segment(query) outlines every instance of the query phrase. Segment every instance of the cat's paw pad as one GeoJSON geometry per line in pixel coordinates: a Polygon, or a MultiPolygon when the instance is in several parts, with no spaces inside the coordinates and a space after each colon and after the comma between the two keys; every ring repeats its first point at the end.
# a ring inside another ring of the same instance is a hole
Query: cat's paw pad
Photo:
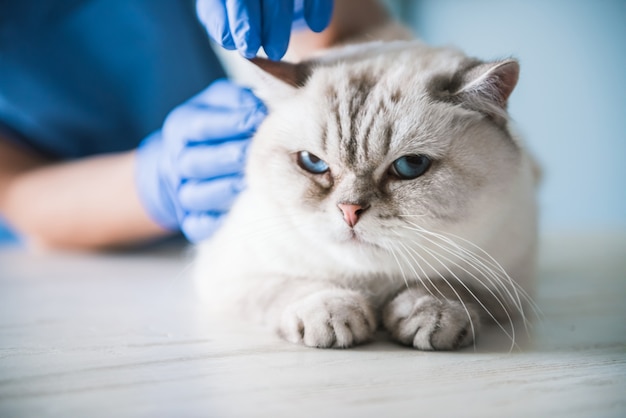
{"type": "Polygon", "coordinates": [[[407,290],[399,295],[386,306],[383,312],[383,323],[394,339],[404,344],[409,345],[421,350],[451,350],[460,348],[471,344],[475,339],[479,329],[480,323],[478,312],[474,306],[470,304],[464,305],[457,301],[436,297],[432,295],[416,294],[407,290]]]}
{"type": "Polygon", "coordinates": [[[282,314],[278,330],[279,334],[288,341],[312,347],[327,348],[333,347],[342,348],[359,344],[371,339],[376,329],[376,321],[374,313],[370,305],[364,297],[357,292],[341,289],[330,289],[311,294],[289,305],[282,314]]]}

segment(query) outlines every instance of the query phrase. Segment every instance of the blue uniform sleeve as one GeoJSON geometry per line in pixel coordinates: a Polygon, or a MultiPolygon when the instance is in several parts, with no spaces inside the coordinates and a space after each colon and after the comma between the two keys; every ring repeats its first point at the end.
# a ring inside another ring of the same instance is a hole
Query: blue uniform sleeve
{"type": "Polygon", "coordinates": [[[132,149],[149,133],[159,127],[168,111],[203,89],[215,79],[225,75],[210,47],[207,35],[197,20],[193,1],[134,0],[113,2],[105,0],[65,0],[61,1],[38,2],[36,6],[29,2],[5,2],[0,17],[0,124],[17,133],[16,138],[52,156],[64,159],[132,149]]]}

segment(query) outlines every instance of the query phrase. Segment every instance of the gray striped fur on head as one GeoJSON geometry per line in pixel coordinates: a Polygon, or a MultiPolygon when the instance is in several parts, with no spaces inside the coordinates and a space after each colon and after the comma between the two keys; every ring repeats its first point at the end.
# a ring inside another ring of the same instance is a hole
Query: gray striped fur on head
{"type": "MultiPolygon", "coordinates": [[[[506,102],[517,81],[518,65],[512,60],[487,64],[467,57],[455,49],[426,47],[423,43],[413,42],[375,43],[345,48],[310,61],[294,64],[255,60],[255,64],[284,82],[270,81],[271,87],[262,96],[268,103],[277,120],[269,124],[281,132],[290,131],[291,135],[285,143],[279,141],[271,145],[276,152],[291,156],[285,163],[293,165],[293,155],[299,151],[309,151],[330,164],[330,175],[313,176],[294,167],[286,171],[285,178],[303,178],[307,186],[300,194],[305,205],[320,209],[320,202],[331,198],[331,204],[343,201],[367,201],[377,208],[369,215],[387,218],[406,213],[417,213],[437,219],[451,221],[462,216],[475,196],[497,186],[498,180],[510,174],[510,165],[515,163],[517,147],[507,128],[506,102]],[[421,153],[433,159],[433,165],[426,175],[413,181],[396,181],[388,176],[389,167],[398,157],[421,153]],[[290,129],[291,122],[302,120],[290,129]]],[[[285,190],[292,190],[294,185],[285,185],[285,190]]]]}

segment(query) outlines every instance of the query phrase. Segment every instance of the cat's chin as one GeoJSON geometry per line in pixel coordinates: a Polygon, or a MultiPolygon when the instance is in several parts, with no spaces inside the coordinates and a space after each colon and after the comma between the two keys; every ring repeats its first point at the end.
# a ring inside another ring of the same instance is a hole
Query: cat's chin
{"type": "Polygon", "coordinates": [[[383,249],[377,243],[367,240],[362,234],[352,229],[342,232],[338,238],[338,241],[343,245],[359,248],[378,249],[383,249]]]}

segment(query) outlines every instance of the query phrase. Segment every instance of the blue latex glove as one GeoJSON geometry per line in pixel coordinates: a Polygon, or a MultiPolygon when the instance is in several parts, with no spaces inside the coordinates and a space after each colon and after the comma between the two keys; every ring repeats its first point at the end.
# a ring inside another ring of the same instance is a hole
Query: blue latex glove
{"type": "Polygon", "coordinates": [[[197,14],[212,39],[224,48],[231,50],[237,49],[244,57],[249,58],[255,57],[261,46],[269,58],[273,60],[279,60],[285,53],[288,46],[292,25],[298,26],[305,22],[310,29],[316,32],[320,32],[328,26],[332,14],[333,0],[197,0],[196,7],[197,14]]]}
{"type": "Polygon", "coordinates": [[[249,140],[267,113],[265,105],[248,90],[226,80],[218,80],[190,100],[174,109],[166,118],[162,129],[147,137],[137,149],[136,179],[139,195],[149,215],[160,225],[169,229],[180,229],[190,241],[195,242],[210,237],[219,225],[221,218],[229,209],[238,193],[243,187],[243,169],[249,140]]]}

